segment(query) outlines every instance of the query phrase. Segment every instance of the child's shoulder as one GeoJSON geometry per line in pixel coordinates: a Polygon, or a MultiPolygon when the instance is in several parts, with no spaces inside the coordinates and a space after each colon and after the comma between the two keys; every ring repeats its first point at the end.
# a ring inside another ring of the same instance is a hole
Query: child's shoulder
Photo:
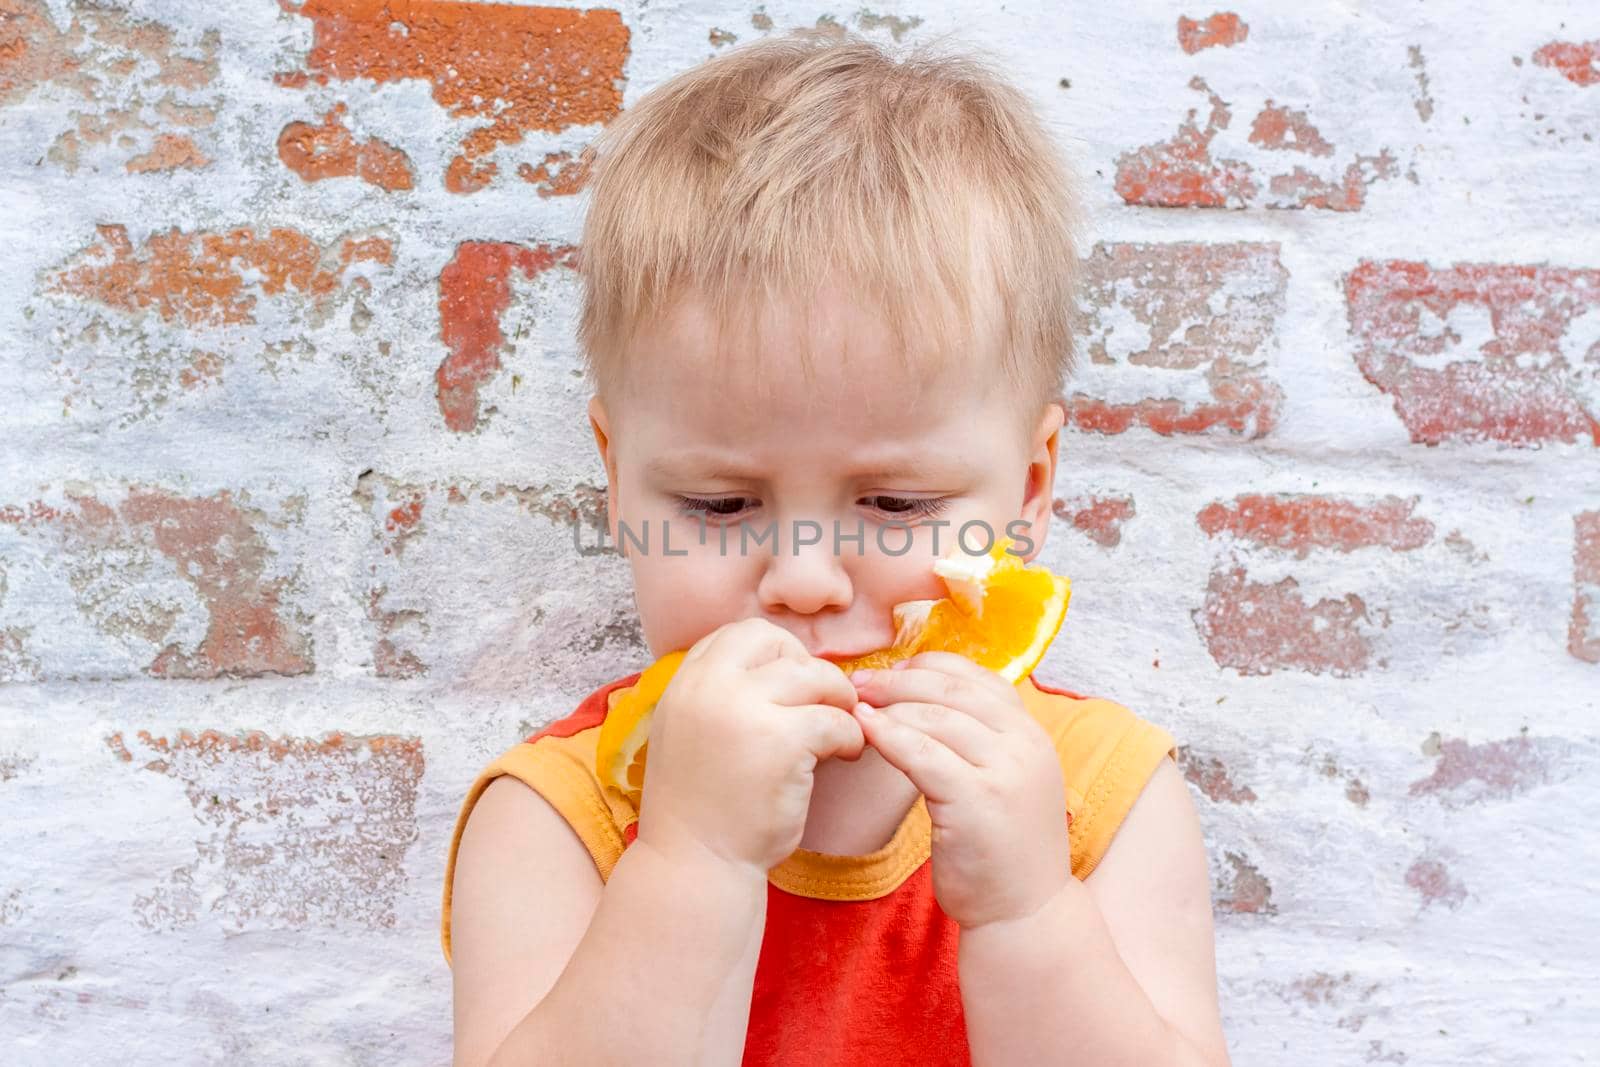
{"type": "Polygon", "coordinates": [[[1175,739],[1165,728],[1145,719],[1118,701],[1073,691],[1030,676],[1018,685],[1026,708],[1053,740],[1062,771],[1069,814],[1074,876],[1083,879],[1094,869],[1162,758],[1177,756],[1175,739]]]}

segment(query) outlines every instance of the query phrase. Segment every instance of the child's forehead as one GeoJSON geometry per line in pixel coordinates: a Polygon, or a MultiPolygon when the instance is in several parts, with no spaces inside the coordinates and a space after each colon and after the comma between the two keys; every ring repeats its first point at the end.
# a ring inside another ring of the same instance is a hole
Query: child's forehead
{"type": "Polygon", "coordinates": [[[775,410],[839,404],[874,415],[956,393],[965,396],[985,393],[1002,378],[998,357],[967,339],[913,322],[905,333],[896,332],[886,314],[835,285],[806,298],[785,296],[734,304],[719,317],[710,301],[693,295],[680,297],[637,335],[625,364],[625,378],[635,399],[680,407],[694,399],[723,408],[735,405],[775,410]]]}

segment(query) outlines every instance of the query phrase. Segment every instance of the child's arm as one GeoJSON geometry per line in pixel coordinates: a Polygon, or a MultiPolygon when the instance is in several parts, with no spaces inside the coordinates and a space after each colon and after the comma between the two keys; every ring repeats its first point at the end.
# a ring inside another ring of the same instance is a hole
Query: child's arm
{"type": "Polygon", "coordinates": [[[454,883],[451,933],[455,1015],[455,1065],[664,1064],[736,1064],[741,1060],[767,900],[764,873],[706,854],[703,862],[668,857],[639,840],[626,849],[605,884],[580,840],[543,797],[511,777],[492,781],[474,809],[459,845],[454,883]]]}
{"type": "Polygon", "coordinates": [[[1098,865],[1083,883],[1071,879],[1052,903],[1026,918],[963,932],[958,953],[963,1002],[975,1067],[1080,1063],[1150,1067],[1228,1067],[1229,1061],[1218,1008],[1209,875],[1201,830],[1187,787],[1174,763],[1163,759],[1098,865]]]}

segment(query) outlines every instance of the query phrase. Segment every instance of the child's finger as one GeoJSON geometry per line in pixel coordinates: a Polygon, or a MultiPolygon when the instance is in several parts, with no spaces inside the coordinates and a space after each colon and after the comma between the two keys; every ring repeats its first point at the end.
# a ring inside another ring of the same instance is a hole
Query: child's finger
{"type": "Polygon", "coordinates": [[[886,715],[937,740],[966,762],[976,767],[993,766],[999,760],[1002,735],[962,710],[947,705],[914,701],[899,701],[875,709],[879,716],[886,715]]]}
{"type": "Polygon", "coordinates": [[[895,665],[899,667],[925,667],[944,671],[956,676],[966,678],[997,693],[1016,688],[995,671],[957,653],[942,651],[930,651],[918,654],[895,665]]]}
{"type": "Polygon", "coordinates": [[[1009,695],[998,694],[990,687],[968,677],[954,675],[931,667],[910,667],[872,671],[868,676],[853,683],[861,698],[879,707],[898,702],[918,702],[943,705],[960,709],[991,731],[999,733],[1015,726],[1016,709],[1005,702],[1014,699],[1009,695]]]}
{"type": "Polygon", "coordinates": [[[878,749],[886,761],[904,773],[928,800],[937,803],[948,803],[958,796],[973,771],[973,767],[941,742],[916,728],[863,702],[856,705],[855,714],[864,732],[866,741],[878,749]]]}
{"type": "Polygon", "coordinates": [[[820,704],[799,706],[785,710],[792,713],[804,737],[805,747],[816,756],[818,762],[837,756],[848,761],[860,757],[866,743],[863,727],[851,714],[831,705],[820,704]]]}
{"type": "Polygon", "coordinates": [[[770,661],[752,670],[750,674],[763,678],[768,698],[776,703],[793,706],[808,704],[828,704],[848,713],[859,699],[855,687],[834,663],[809,656],[802,660],[791,659],[786,657],[770,661]]]}

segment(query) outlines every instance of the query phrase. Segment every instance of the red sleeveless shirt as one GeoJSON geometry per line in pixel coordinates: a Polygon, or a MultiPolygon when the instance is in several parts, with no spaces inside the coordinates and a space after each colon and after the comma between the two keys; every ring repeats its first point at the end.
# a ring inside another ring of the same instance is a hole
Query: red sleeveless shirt
{"type": "MultiPolygon", "coordinates": [[[[931,884],[931,822],[920,796],[887,844],[871,854],[835,855],[801,848],[769,872],[767,918],[754,981],[743,1064],[747,1067],[881,1066],[968,1067],[970,1061],[957,970],[958,926],[939,909],[931,884]]],[[[1046,685],[1029,676],[1017,684],[1025,705],[1053,740],[1064,772],[1073,876],[1089,876],[1162,757],[1176,754],[1172,736],[1118,704],[1046,685]]],[[[450,961],[451,890],[457,851],[472,808],[494,777],[510,773],[546,798],[583,840],[604,880],[636,837],[638,812],[624,795],[601,785],[594,766],[598,730],[615,699],[640,678],[636,672],[593,691],[571,714],[539,730],[485,767],[466,793],[450,843],[444,879],[441,936],[446,962],[450,961]]]]}

